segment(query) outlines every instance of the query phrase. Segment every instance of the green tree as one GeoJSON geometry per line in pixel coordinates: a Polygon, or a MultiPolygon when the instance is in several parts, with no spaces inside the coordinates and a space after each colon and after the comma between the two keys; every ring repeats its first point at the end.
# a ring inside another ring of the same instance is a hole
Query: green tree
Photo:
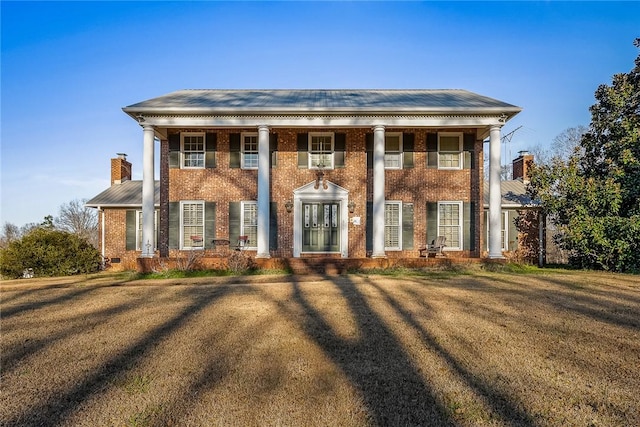
{"type": "Polygon", "coordinates": [[[84,239],[74,234],[42,226],[34,229],[24,235],[21,239],[10,242],[6,248],[0,250],[0,273],[6,277],[20,277],[25,269],[32,268],[36,276],[55,276],[94,272],[98,270],[101,259],[100,253],[84,239]]]}
{"type": "MultiPolygon", "coordinates": [[[[548,164],[534,165],[530,172],[531,181],[529,189],[531,196],[541,201],[544,210],[557,227],[556,239],[559,245],[570,252],[570,261],[573,265],[584,268],[594,268],[617,271],[640,271],[640,181],[640,55],[637,56],[634,69],[627,73],[614,75],[611,86],[602,84],[595,92],[596,103],[590,108],[592,119],[588,130],[582,137],[579,145],[567,159],[556,155],[548,164]]],[[[640,41],[636,40],[634,44],[640,48],[640,41]]]]}

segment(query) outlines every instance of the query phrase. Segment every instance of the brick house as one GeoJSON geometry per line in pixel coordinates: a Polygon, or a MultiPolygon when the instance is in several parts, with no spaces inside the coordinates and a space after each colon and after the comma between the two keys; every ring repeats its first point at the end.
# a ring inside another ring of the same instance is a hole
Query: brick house
{"type": "Polygon", "coordinates": [[[479,258],[488,239],[488,258],[501,258],[500,129],[507,121],[521,111],[519,107],[463,90],[181,90],[123,108],[143,129],[143,181],[131,181],[131,165],[124,155],[112,160],[112,186],[86,204],[99,209],[103,255],[130,263],[137,258],[174,257],[196,249],[214,257],[220,245],[241,246],[256,258],[336,257],[341,258],[418,258],[419,249],[439,235],[446,235],[448,256],[479,258]],[[490,138],[490,180],[488,186],[488,219],[494,231],[486,239],[484,220],[483,140],[490,138]],[[154,150],[160,145],[160,181],[154,181],[154,150]]]}

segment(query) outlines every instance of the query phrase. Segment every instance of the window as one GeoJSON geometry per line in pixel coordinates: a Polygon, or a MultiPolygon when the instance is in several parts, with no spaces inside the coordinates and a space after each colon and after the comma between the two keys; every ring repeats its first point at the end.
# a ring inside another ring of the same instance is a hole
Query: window
{"type": "Polygon", "coordinates": [[[384,157],[385,169],[402,169],[402,133],[385,133],[385,152],[384,157]]]}
{"type": "MultiPolygon", "coordinates": [[[[142,215],[142,210],[138,210],[136,213],[136,250],[141,252],[142,248],[142,230],[143,226],[142,215]]],[[[154,231],[156,237],[157,235],[158,215],[158,211],[156,209],[154,212],[154,231]]],[[[155,240],[156,247],[153,249],[156,250],[157,248],[157,237],[155,240]]]]}
{"type": "Polygon", "coordinates": [[[181,249],[200,249],[204,248],[204,202],[181,202],[181,249]]]}
{"type": "MultiPolygon", "coordinates": [[[[508,251],[508,211],[502,211],[501,227],[501,231],[502,251],[508,251]]],[[[485,221],[487,233],[486,234],[486,245],[488,250],[490,230],[489,225],[489,213],[487,210],[485,213],[485,221]]]]}
{"type": "Polygon", "coordinates": [[[438,167],[442,169],[461,169],[462,167],[461,155],[462,149],[462,133],[438,133],[438,167]]]}
{"type": "Polygon", "coordinates": [[[181,133],[182,142],[183,162],[182,164],[183,168],[205,168],[205,138],[204,133],[181,133]]]}
{"type": "Polygon", "coordinates": [[[449,249],[458,250],[462,250],[462,202],[438,202],[438,235],[446,237],[445,250],[449,249]]]}
{"type": "Polygon", "coordinates": [[[258,169],[258,133],[242,133],[242,168],[245,169],[258,169]]]}
{"type": "Polygon", "coordinates": [[[401,250],[402,246],[401,237],[402,239],[402,215],[401,211],[402,207],[402,202],[385,202],[385,250],[401,250]]]}
{"type": "Polygon", "coordinates": [[[312,169],[324,168],[329,169],[333,169],[334,167],[333,149],[334,137],[333,133],[309,133],[309,168],[312,169]]]}
{"type": "Polygon", "coordinates": [[[249,237],[244,248],[257,249],[257,202],[251,201],[242,202],[241,235],[249,237]]]}

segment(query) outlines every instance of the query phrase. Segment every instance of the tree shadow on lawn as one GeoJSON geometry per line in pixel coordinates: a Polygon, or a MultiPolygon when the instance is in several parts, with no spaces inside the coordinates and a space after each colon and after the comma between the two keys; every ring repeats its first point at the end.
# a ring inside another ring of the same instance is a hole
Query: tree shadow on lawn
{"type": "Polygon", "coordinates": [[[355,323],[359,336],[357,340],[341,338],[334,330],[331,325],[306,297],[300,283],[293,279],[293,296],[291,302],[274,301],[284,313],[289,313],[291,317],[298,318],[297,308],[301,308],[304,314],[301,327],[307,336],[315,342],[337,367],[346,375],[350,382],[361,394],[367,409],[376,426],[399,425],[406,426],[429,425],[455,425],[445,407],[436,399],[434,391],[422,378],[417,367],[403,349],[401,344],[372,308],[366,298],[356,289],[356,285],[347,277],[325,277],[337,287],[344,298],[355,323]]]}
{"type": "Polygon", "coordinates": [[[528,286],[522,282],[523,278],[519,277],[509,280],[499,277],[492,277],[483,279],[484,289],[489,292],[496,290],[504,292],[505,296],[512,298],[516,296],[521,300],[525,299],[532,300],[552,306],[558,310],[565,310],[616,326],[626,327],[634,330],[640,328],[640,292],[628,288],[620,289],[603,283],[587,284],[576,282],[577,278],[573,276],[558,278],[546,276],[535,276],[534,280],[545,282],[546,286],[528,286]],[[496,283],[503,283],[509,287],[499,287],[496,283]]]}
{"type": "MultiPolygon", "coordinates": [[[[453,369],[454,373],[461,379],[478,395],[483,397],[483,400],[505,424],[514,424],[522,426],[531,426],[535,425],[533,418],[514,401],[512,397],[483,381],[480,376],[464,367],[462,362],[453,354],[441,345],[436,338],[425,329],[409,310],[405,308],[401,302],[380,286],[374,280],[366,279],[367,284],[376,290],[387,304],[403,319],[405,323],[417,333],[424,346],[432,350],[453,369]]],[[[425,302],[425,296],[419,296],[414,293],[409,293],[425,310],[429,308],[425,302]]]]}
{"type": "MultiPolygon", "coordinates": [[[[157,343],[177,330],[204,309],[233,291],[233,287],[226,286],[201,292],[196,288],[186,289],[184,296],[191,298],[191,303],[174,316],[154,328],[93,372],[70,389],[60,391],[57,395],[46,402],[29,407],[28,411],[22,413],[9,420],[3,420],[3,425],[12,426],[31,426],[56,425],[62,422],[86,401],[98,395],[108,387],[114,377],[119,377],[136,366],[157,343]]],[[[132,305],[115,310],[134,309],[132,305]]]]}
{"type": "MultiPolygon", "coordinates": [[[[125,284],[127,280],[98,285],[91,285],[74,288],[81,283],[87,282],[79,279],[78,281],[62,285],[53,285],[26,290],[21,290],[15,295],[6,298],[3,296],[0,302],[3,305],[16,300],[22,297],[33,296],[35,300],[27,303],[22,304],[18,303],[14,307],[2,309],[1,316],[5,319],[23,312],[29,312],[43,308],[48,308],[56,304],[63,304],[84,295],[89,294],[99,289],[118,286],[125,284]],[[65,292],[60,295],[46,299],[36,299],[39,292],[48,292],[52,290],[68,289],[73,288],[75,289],[71,292],[65,292]]],[[[8,292],[5,288],[4,292],[8,292]]]]}

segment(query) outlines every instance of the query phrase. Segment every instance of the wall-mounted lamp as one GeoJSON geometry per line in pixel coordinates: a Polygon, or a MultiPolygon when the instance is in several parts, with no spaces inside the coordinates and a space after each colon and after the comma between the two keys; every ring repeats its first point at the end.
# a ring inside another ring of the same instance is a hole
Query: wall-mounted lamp
{"type": "Polygon", "coordinates": [[[289,200],[290,201],[286,201],[285,204],[286,211],[289,213],[291,213],[294,205],[293,206],[293,202],[289,200]]]}
{"type": "Polygon", "coordinates": [[[348,204],[348,209],[350,213],[354,213],[356,204],[352,199],[348,204]]]}

